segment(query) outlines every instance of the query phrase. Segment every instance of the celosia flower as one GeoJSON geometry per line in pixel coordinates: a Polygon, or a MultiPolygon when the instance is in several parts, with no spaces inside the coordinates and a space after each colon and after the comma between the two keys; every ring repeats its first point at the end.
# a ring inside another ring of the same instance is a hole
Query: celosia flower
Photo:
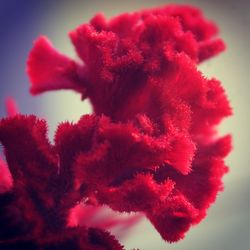
{"type": "Polygon", "coordinates": [[[67,222],[70,209],[80,201],[93,206],[106,205],[118,212],[141,212],[149,219],[164,240],[171,242],[182,239],[190,226],[198,223],[206,215],[206,211],[223,187],[221,178],[228,171],[223,160],[230,150],[230,136],[219,138],[216,133],[216,127],[223,118],[231,114],[231,108],[219,80],[205,78],[197,68],[197,64],[221,52],[224,48],[223,40],[215,37],[218,31],[215,24],[206,20],[198,9],[188,6],[169,5],[165,7],[124,14],[107,21],[102,14],[98,14],[87,24],[82,25],[69,34],[82,63],[76,62],[55,50],[46,37],[40,37],[35,43],[28,60],[28,72],[31,82],[31,94],[38,94],[48,90],[71,89],[82,94],[82,99],[89,98],[93,106],[94,114],[84,116],[75,124],[66,122],[59,125],[52,145],[47,138],[47,127],[46,122],[35,117],[19,115],[12,118],[2,119],[0,125],[0,141],[4,145],[7,160],[14,182],[13,192],[15,205],[19,210],[19,217],[24,221],[27,228],[14,237],[28,237],[35,244],[39,244],[46,249],[60,247],[74,241],[75,249],[95,249],[95,243],[101,249],[121,249],[122,247],[108,234],[96,229],[67,228],[67,222]]]}

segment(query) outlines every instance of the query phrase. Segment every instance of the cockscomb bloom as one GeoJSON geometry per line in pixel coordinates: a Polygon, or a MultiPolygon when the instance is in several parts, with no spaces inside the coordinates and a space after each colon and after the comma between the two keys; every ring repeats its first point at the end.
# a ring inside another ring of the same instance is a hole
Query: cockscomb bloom
{"type": "MultiPolygon", "coordinates": [[[[214,23],[205,19],[199,9],[190,6],[170,5],[164,7],[123,14],[108,20],[102,14],[98,14],[87,24],[81,25],[69,34],[81,62],[75,61],[57,51],[46,37],[42,36],[35,42],[28,59],[27,71],[31,82],[31,93],[35,95],[52,90],[70,89],[80,93],[83,99],[88,98],[93,106],[93,114],[85,115],[76,123],[64,122],[58,126],[52,145],[47,138],[47,123],[33,116],[20,115],[0,120],[0,140],[4,147],[7,161],[13,180],[14,203],[20,217],[25,223],[25,227],[16,237],[27,238],[47,249],[56,249],[61,244],[75,244],[73,249],[123,249],[112,236],[100,229],[91,229],[72,226],[73,217],[79,212],[71,209],[79,202],[87,206],[98,207],[105,205],[116,211],[142,213],[148,218],[165,241],[174,242],[183,238],[190,226],[197,224],[205,217],[208,207],[215,201],[217,193],[223,189],[222,177],[228,171],[223,159],[231,150],[231,136],[218,137],[216,127],[224,117],[231,115],[231,109],[223,88],[218,80],[206,78],[196,67],[199,63],[216,55],[225,49],[222,39],[217,38],[218,29],[214,23]]],[[[81,225],[88,219],[83,215],[81,225]]]]}
{"type": "Polygon", "coordinates": [[[16,105],[14,99],[8,98],[6,104],[8,116],[13,118],[1,119],[1,133],[9,138],[6,147],[6,157],[9,164],[9,170],[4,160],[0,157],[0,250],[18,250],[22,249],[29,250],[79,249],[94,250],[120,250],[124,249],[114,237],[105,230],[121,225],[121,227],[118,233],[120,237],[125,234],[124,230],[136,223],[140,217],[138,215],[127,218],[119,218],[110,212],[100,222],[100,218],[95,218],[106,211],[104,207],[83,206],[80,210],[80,205],[76,203],[77,198],[73,198],[76,194],[66,195],[67,186],[70,182],[65,181],[65,173],[55,165],[56,159],[49,150],[53,150],[46,137],[46,124],[44,120],[39,120],[34,116],[26,116],[18,115],[16,105]],[[24,125],[24,121],[29,123],[27,127],[24,125]],[[28,154],[35,154],[29,158],[28,154]],[[81,223],[82,218],[86,223],[81,223]],[[15,136],[17,140],[13,143],[15,136]],[[8,150],[8,144],[11,149],[8,150]]]}

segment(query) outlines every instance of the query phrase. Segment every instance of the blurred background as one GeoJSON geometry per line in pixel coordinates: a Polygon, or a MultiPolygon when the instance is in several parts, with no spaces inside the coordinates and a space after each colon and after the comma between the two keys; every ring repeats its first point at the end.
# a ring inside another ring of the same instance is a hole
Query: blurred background
{"type": "MultiPolygon", "coordinates": [[[[226,42],[228,48],[226,52],[200,66],[200,68],[205,75],[210,77],[214,76],[222,81],[234,110],[234,116],[224,121],[220,127],[221,134],[232,133],[234,140],[234,151],[227,159],[227,163],[230,167],[230,172],[224,179],[225,191],[219,195],[215,204],[209,209],[207,218],[188,232],[184,240],[174,244],[169,244],[164,242],[153,227],[145,219],[130,231],[127,238],[121,241],[127,249],[138,248],[142,250],[161,250],[165,249],[196,250],[219,250],[223,249],[230,250],[245,250],[250,249],[250,155],[249,149],[250,133],[249,127],[250,117],[249,107],[250,101],[249,91],[250,37],[250,16],[249,12],[250,4],[249,0],[217,0],[193,0],[179,1],[175,0],[170,2],[190,4],[200,7],[208,18],[214,20],[221,29],[221,35],[226,42]]],[[[34,40],[41,34],[47,35],[58,49],[71,57],[76,58],[73,48],[67,36],[68,32],[82,23],[88,21],[96,12],[104,12],[108,18],[122,12],[131,11],[167,4],[171,1],[163,0],[136,0],[130,1],[108,0],[82,0],[76,1],[70,0],[52,1],[46,0],[40,1],[32,0],[0,0],[0,26],[1,30],[0,51],[0,117],[5,116],[4,103],[6,97],[11,96],[15,98],[22,113],[27,114],[35,114],[40,117],[47,119],[49,124],[49,135],[52,140],[57,123],[65,120],[77,121],[82,114],[91,113],[91,107],[87,101],[81,102],[79,95],[68,91],[53,92],[35,97],[29,96],[29,83],[26,73],[26,58],[34,40]]]]}

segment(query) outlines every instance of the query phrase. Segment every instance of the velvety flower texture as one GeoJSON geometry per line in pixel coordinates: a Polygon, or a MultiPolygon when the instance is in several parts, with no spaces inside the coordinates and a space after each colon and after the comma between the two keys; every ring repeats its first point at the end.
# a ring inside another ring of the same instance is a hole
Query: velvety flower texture
{"type": "Polygon", "coordinates": [[[123,14],[107,21],[102,14],[98,14],[87,24],[83,24],[69,34],[81,62],[77,62],[55,50],[49,40],[43,36],[36,41],[29,57],[27,70],[31,83],[31,94],[37,94],[52,90],[71,89],[80,93],[83,99],[88,98],[93,106],[93,114],[85,115],[75,124],[65,122],[59,125],[52,145],[47,138],[47,123],[33,116],[17,115],[0,121],[0,139],[5,149],[6,158],[13,180],[13,191],[9,197],[18,209],[19,217],[26,223],[20,234],[21,239],[34,239],[46,249],[62,249],[58,245],[74,242],[76,249],[122,249],[119,243],[107,233],[98,229],[66,227],[69,211],[79,201],[92,206],[106,205],[118,212],[141,212],[148,218],[165,241],[173,242],[183,238],[190,226],[198,223],[205,217],[206,211],[223,187],[221,178],[228,171],[223,159],[231,151],[230,136],[219,137],[216,132],[216,126],[225,117],[231,115],[231,109],[220,82],[213,78],[208,80],[197,68],[197,64],[223,51],[225,47],[223,41],[216,37],[218,30],[214,23],[205,19],[200,10],[190,6],[170,5],[164,7],[123,14]]]}

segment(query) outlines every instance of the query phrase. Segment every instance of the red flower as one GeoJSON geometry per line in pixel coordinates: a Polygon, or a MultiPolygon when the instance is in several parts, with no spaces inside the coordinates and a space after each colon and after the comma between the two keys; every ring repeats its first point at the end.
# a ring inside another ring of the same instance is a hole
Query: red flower
{"type": "Polygon", "coordinates": [[[99,244],[105,249],[121,249],[120,245],[110,236],[99,230],[66,228],[69,211],[77,202],[83,200],[85,204],[98,206],[107,205],[118,212],[143,212],[165,240],[172,242],[181,239],[189,228],[205,217],[207,208],[215,201],[217,192],[223,189],[221,178],[227,171],[223,158],[231,151],[230,136],[219,138],[215,132],[216,127],[223,118],[231,114],[231,109],[223,89],[219,81],[205,78],[197,68],[196,64],[215,55],[224,49],[224,43],[215,37],[218,28],[212,22],[205,20],[198,9],[188,6],[171,5],[161,8],[141,11],[130,14],[124,14],[107,21],[102,14],[98,14],[87,24],[82,25],[69,34],[82,63],[78,63],[56,51],[46,37],[40,37],[35,43],[28,60],[28,72],[31,82],[31,93],[36,94],[49,90],[72,89],[82,94],[82,98],[89,98],[94,108],[94,114],[83,116],[76,125],[66,122],[58,126],[53,145],[48,141],[46,123],[33,116],[16,116],[12,118],[3,119],[0,124],[0,140],[4,146],[7,160],[14,182],[15,205],[20,209],[21,218],[27,223],[29,235],[45,246],[50,241],[52,245],[73,241],[79,247],[91,245],[90,249],[96,249],[90,244],[99,244]],[[52,235],[47,240],[43,240],[46,235],[52,235]]]}

